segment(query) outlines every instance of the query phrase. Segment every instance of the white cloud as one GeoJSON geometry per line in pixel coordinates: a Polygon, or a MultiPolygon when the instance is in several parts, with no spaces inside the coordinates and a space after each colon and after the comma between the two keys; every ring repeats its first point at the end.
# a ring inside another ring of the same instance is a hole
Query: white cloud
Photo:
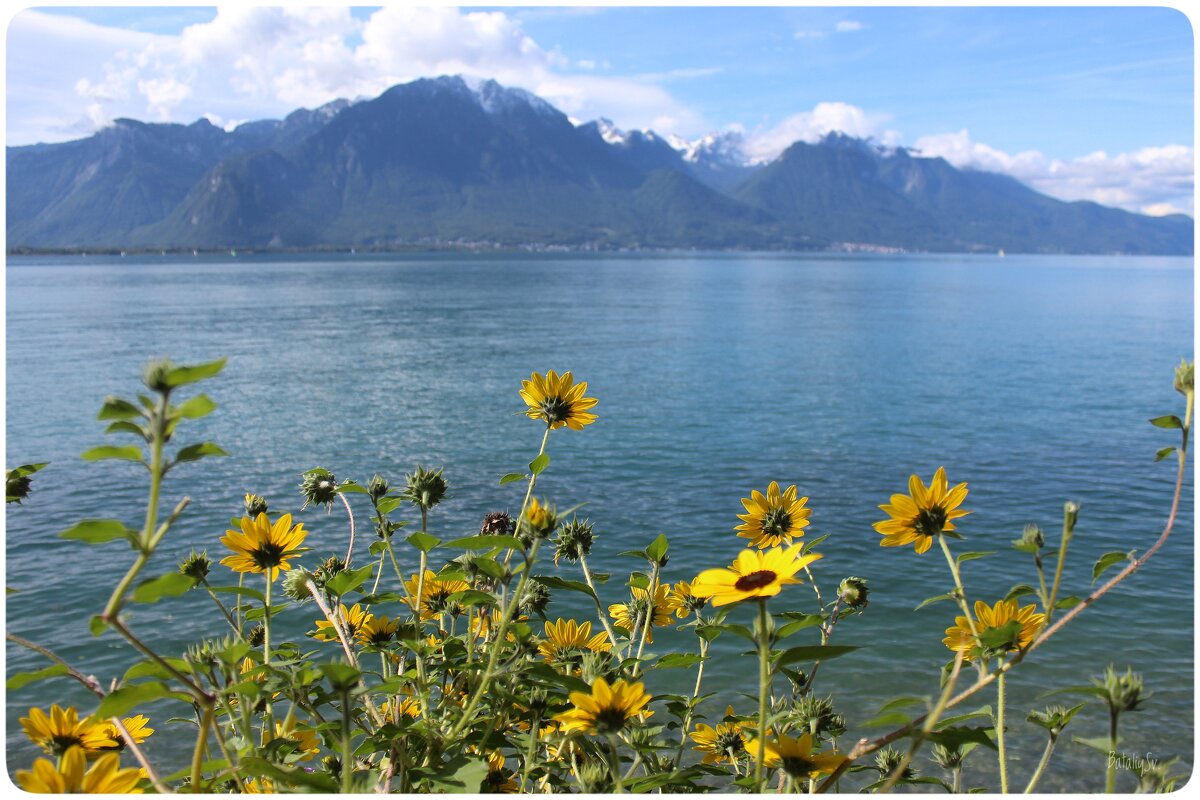
{"type": "Polygon", "coordinates": [[[1192,148],[1181,145],[1142,148],[1136,152],[1111,155],[1100,150],[1071,160],[1051,159],[1034,150],[1011,154],[972,140],[967,129],[961,131],[924,136],[916,140],[915,147],[925,156],[940,156],[956,167],[977,169],[1007,174],[1050,196],[1065,200],[1088,200],[1137,212],[1159,215],[1167,213],[1193,213],[1194,153],[1192,148]]]}
{"type": "Polygon", "coordinates": [[[837,23],[835,27],[836,32],[842,33],[847,32],[856,32],[863,29],[863,25],[861,22],[852,20],[842,20],[837,23]]]}
{"type": "Polygon", "coordinates": [[[889,119],[888,115],[867,112],[858,106],[840,102],[823,102],[817,104],[812,111],[803,112],[790,116],[772,128],[755,131],[747,135],[744,147],[745,154],[754,162],[764,162],[773,159],[789,146],[798,141],[815,142],[827,134],[837,132],[860,138],[872,138],[885,145],[890,146],[899,143],[899,133],[886,128],[885,124],[889,119]]]}

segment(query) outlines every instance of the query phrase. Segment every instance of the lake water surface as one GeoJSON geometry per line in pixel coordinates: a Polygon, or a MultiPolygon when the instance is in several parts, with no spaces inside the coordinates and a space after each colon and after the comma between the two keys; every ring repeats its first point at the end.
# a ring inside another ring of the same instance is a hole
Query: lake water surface
{"type": "MultiPolygon", "coordinates": [[[[140,367],[153,354],[189,363],[227,356],[228,367],[204,388],[221,406],[210,418],[181,427],[181,443],[212,438],[232,456],[179,467],[169,478],[165,503],[188,494],[193,503],[146,575],[168,572],[194,546],[220,558],[219,537],[248,489],[267,496],[276,511],[299,509],[298,474],[317,465],[363,482],[377,471],[398,482],[414,465],[443,466],[453,493],[431,518],[430,531],[444,538],[470,534],[487,511],[520,507],[520,489],[497,486],[498,475],[521,470],[537,449],[540,426],[520,415],[519,382],[534,370],[573,370],[599,399],[597,424],[551,436],[552,465],[538,489],[562,507],[583,503],[596,528],[595,567],[614,572],[637,567],[616,555],[666,532],[672,543],[666,577],[680,580],[733,559],[739,498],[773,480],[798,484],[813,510],[808,536],[829,534],[814,570],[827,592],[850,573],[871,580],[867,614],[838,627],[835,640],[862,648],[822,667],[818,689],[832,693],[851,725],[846,741],[883,732],[861,726],[892,696],[934,694],[953,609],[946,602],[911,611],[923,598],[946,591],[950,582],[940,553],[880,548],[871,524],[913,471],[927,479],[939,465],[970,487],[959,552],[994,550],[998,555],[963,565],[969,594],[991,601],[1036,578],[1028,559],[1008,547],[1030,521],[1056,536],[1065,499],[1083,504],[1064,584],[1068,593],[1087,593],[1093,559],[1108,551],[1148,548],[1166,520],[1175,469],[1152,456],[1176,440],[1146,419],[1182,410],[1171,372],[1193,343],[1193,261],[1172,258],[710,255],[571,257],[448,254],[423,256],[43,257],[7,260],[7,465],[50,460],[25,505],[6,508],[7,600],[7,629],[43,643],[105,681],[135,660],[113,636],[92,640],[86,628],[132,557],[119,543],[90,549],[55,537],[81,517],[117,517],[137,527],[144,501],[144,473],[125,463],[84,464],[78,453],[105,440],[95,414],[107,394],[135,395],[140,367]]],[[[1155,697],[1122,721],[1126,752],[1193,761],[1193,516],[1188,489],[1176,533],[1144,569],[1085,613],[1011,677],[1012,783],[1024,786],[1043,742],[1023,712],[1071,697],[1041,698],[1055,688],[1082,683],[1109,663],[1141,671],[1155,697]]],[[[216,611],[191,597],[132,610],[131,625],[167,651],[222,630],[216,611]]],[[[91,702],[75,684],[59,679],[7,693],[9,768],[26,767],[34,753],[15,722],[32,705],[91,702]]],[[[740,707],[755,663],[723,636],[706,685],[740,707]]],[[[1104,757],[1064,741],[1056,757],[1061,772],[1045,789],[1101,789],[1104,757]]],[[[345,546],[345,513],[302,513],[317,558],[345,546]]],[[[1089,706],[1071,726],[1075,736],[1105,733],[1106,713],[1089,706]]],[[[775,609],[813,610],[809,587],[792,587],[775,609]]],[[[8,672],[44,667],[38,657],[9,646],[8,672]]],[[[566,593],[550,606],[550,618],[584,612],[566,593]]],[[[149,740],[150,750],[182,761],[169,735],[149,740]]],[[[691,643],[684,633],[656,637],[657,653],[691,643]]],[[[990,752],[971,756],[980,777],[995,771],[990,752]]],[[[623,599],[618,577],[601,590],[605,603],[623,599]]],[[[294,636],[311,626],[310,605],[294,619],[294,636]]],[[[692,670],[670,676],[690,684],[692,670]]]]}

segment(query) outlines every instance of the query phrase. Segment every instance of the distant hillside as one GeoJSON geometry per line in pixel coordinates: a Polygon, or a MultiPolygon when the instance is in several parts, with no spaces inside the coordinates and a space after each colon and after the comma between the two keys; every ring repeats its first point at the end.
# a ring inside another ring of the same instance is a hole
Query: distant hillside
{"type": "Polygon", "coordinates": [[[712,136],[685,150],[649,132],[620,133],[604,120],[576,126],[554,107],[529,93],[488,82],[472,86],[459,78],[437,78],[398,85],[370,101],[339,101],[281,119],[247,123],[228,133],[202,121],[186,126],[120,120],[84,141],[8,148],[8,248],[417,246],[464,242],[607,247],[802,249],[847,244],[940,251],[1191,254],[1193,221],[1187,216],[1152,218],[1087,203],[1067,203],[1046,197],[1005,176],[956,169],[941,159],[924,158],[835,134],[816,144],[796,143],[770,164],[752,166],[731,162],[723,139],[712,136]]]}

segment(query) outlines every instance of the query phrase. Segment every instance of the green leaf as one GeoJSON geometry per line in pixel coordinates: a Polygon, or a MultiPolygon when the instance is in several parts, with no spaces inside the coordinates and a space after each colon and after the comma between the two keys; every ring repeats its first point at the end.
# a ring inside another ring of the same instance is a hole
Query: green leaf
{"type": "Polygon", "coordinates": [[[550,459],[548,453],[542,453],[529,463],[529,469],[534,476],[538,475],[546,469],[550,463],[550,459]]]}
{"type": "Polygon", "coordinates": [[[164,697],[176,695],[164,682],[152,681],[138,684],[131,684],[118,688],[106,696],[101,702],[96,712],[95,716],[99,718],[106,718],[116,716],[121,716],[141,704],[164,697]]]}
{"type": "Polygon", "coordinates": [[[463,793],[478,794],[482,783],[490,770],[487,761],[477,757],[469,757],[460,755],[453,758],[434,774],[429,774],[428,779],[438,793],[463,793]]]}
{"type": "Polygon", "coordinates": [[[224,593],[235,594],[253,599],[261,602],[265,602],[265,598],[262,592],[250,587],[228,586],[209,586],[209,590],[215,593],[224,593]]]}
{"type": "Polygon", "coordinates": [[[926,606],[940,601],[953,599],[953,594],[947,593],[924,599],[918,606],[914,608],[914,611],[919,610],[926,606]]]}
{"type": "Polygon", "coordinates": [[[996,551],[981,551],[979,552],[968,552],[960,554],[956,559],[956,563],[960,566],[963,562],[981,558],[990,555],[995,554],[996,551]]]}
{"type": "Polygon", "coordinates": [[[87,519],[81,521],[69,529],[60,533],[58,537],[66,539],[80,541],[90,544],[97,544],[104,543],[119,539],[126,539],[136,542],[137,532],[127,528],[121,521],[109,519],[87,519]]]}
{"type": "Polygon", "coordinates": [[[100,615],[93,615],[89,620],[89,631],[93,637],[101,635],[106,630],[108,626],[107,624],[100,615]]]}
{"type": "Polygon", "coordinates": [[[1164,459],[1176,451],[1176,447],[1166,447],[1157,451],[1155,457],[1156,462],[1164,459]]]}
{"type": "Polygon", "coordinates": [[[205,457],[216,456],[226,456],[230,455],[222,448],[213,442],[204,442],[194,444],[181,448],[175,456],[175,462],[184,462],[197,460],[205,457]]]}
{"type": "Polygon", "coordinates": [[[1117,551],[1114,551],[1103,554],[1094,564],[1093,569],[1093,585],[1103,573],[1111,567],[1126,560],[1130,561],[1134,560],[1134,551],[1125,552],[1117,551]]]}
{"type": "Polygon", "coordinates": [[[447,602],[457,603],[463,606],[486,605],[495,605],[499,602],[493,595],[477,590],[465,590],[452,593],[447,598],[447,602]]]}
{"type": "Polygon", "coordinates": [[[404,498],[399,497],[389,496],[379,500],[378,505],[378,513],[383,514],[389,514],[404,503],[404,498]]]}
{"type": "Polygon", "coordinates": [[[360,678],[360,672],[348,664],[334,663],[322,663],[317,666],[337,691],[352,688],[360,678]]]}
{"type": "Polygon", "coordinates": [[[115,396],[110,396],[105,399],[104,404],[97,416],[97,420],[125,420],[143,416],[143,412],[135,405],[115,396]]]}
{"type": "Polygon", "coordinates": [[[504,485],[526,479],[528,475],[524,473],[507,473],[499,479],[499,484],[504,485]]]}
{"type": "Polygon", "coordinates": [[[968,743],[974,743],[994,749],[998,748],[987,732],[992,728],[960,726],[945,726],[929,733],[927,737],[931,742],[942,745],[951,749],[958,749],[968,743]]]}
{"type": "Polygon", "coordinates": [[[668,550],[669,544],[667,537],[663,534],[659,534],[645,550],[647,559],[655,563],[661,563],[668,550]]]}
{"type": "Polygon", "coordinates": [[[1072,608],[1082,602],[1082,599],[1074,595],[1070,595],[1056,601],[1054,606],[1055,610],[1064,610],[1072,608]]]}
{"type": "Polygon", "coordinates": [[[56,664],[37,671],[16,673],[7,679],[6,686],[7,690],[12,691],[17,690],[31,683],[54,677],[68,675],[68,668],[60,664],[56,664]]]}
{"type": "Polygon", "coordinates": [[[441,541],[435,537],[423,532],[414,532],[405,539],[420,551],[427,553],[436,547],[441,541]]]}
{"type": "Polygon", "coordinates": [[[96,461],[108,459],[116,459],[129,461],[142,462],[142,450],[136,445],[119,446],[105,445],[92,448],[81,454],[81,458],[86,461],[96,461]]]}
{"type": "Polygon", "coordinates": [[[144,428],[132,422],[124,420],[119,420],[112,423],[106,427],[105,433],[114,433],[121,432],[130,433],[138,436],[145,440],[149,438],[144,428]]]}
{"type": "Polygon", "coordinates": [[[1001,626],[990,627],[979,634],[979,640],[983,647],[990,649],[1001,649],[1006,650],[1011,649],[1017,642],[1022,627],[1020,621],[1014,619],[1001,626]]]}
{"type": "Polygon", "coordinates": [[[347,479],[337,484],[337,491],[342,494],[369,494],[367,489],[352,479],[347,479]]]}
{"type": "MultiPolygon", "coordinates": [[[[795,619],[783,625],[776,631],[776,640],[782,640],[801,630],[817,625],[822,622],[822,618],[820,614],[800,614],[798,619],[795,619]]],[[[788,616],[792,616],[791,611],[788,616]]]]}
{"type": "Polygon", "coordinates": [[[692,666],[706,660],[697,654],[687,653],[671,653],[660,658],[653,667],[658,668],[684,668],[692,666]]]}
{"type": "Polygon", "coordinates": [[[907,724],[911,719],[908,715],[898,711],[893,711],[880,714],[863,724],[866,727],[897,727],[907,724]]]}
{"type": "Polygon", "coordinates": [[[1157,427],[1167,429],[1181,429],[1183,425],[1179,417],[1172,415],[1165,415],[1149,420],[1151,424],[1157,427]]]}
{"type": "MultiPolygon", "coordinates": [[[[172,680],[173,676],[165,667],[153,660],[145,660],[134,665],[127,670],[122,679],[124,683],[143,678],[155,678],[163,680],[172,680]]],[[[186,675],[193,672],[191,665],[183,659],[170,657],[162,658],[173,668],[186,675]]]]}
{"type": "Polygon", "coordinates": [[[830,534],[825,534],[805,542],[801,552],[802,555],[806,555],[814,548],[824,541],[830,534]]]}
{"type": "Polygon", "coordinates": [[[175,409],[175,411],[181,418],[194,419],[203,417],[209,414],[217,408],[217,404],[206,395],[201,394],[191,398],[175,409]]]}
{"type": "MultiPolygon", "coordinates": [[[[249,621],[255,621],[263,619],[265,615],[264,607],[255,607],[245,611],[245,619],[249,621]]],[[[288,608],[288,602],[271,605],[271,616],[277,615],[288,608]]]]}
{"type": "Polygon", "coordinates": [[[167,372],[165,376],[165,383],[173,388],[204,380],[214,376],[222,370],[226,362],[225,357],[215,361],[194,365],[181,365],[167,372]]]}
{"type": "Polygon", "coordinates": [[[1006,600],[1013,600],[1027,595],[1036,594],[1036,590],[1032,587],[1026,584],[1018,584],[1011,589],[1004,598],[1006,600]]]}
{"type": "Polygon", "coordinates": [[[776,664],[781,665],[799,662],[823,660],[834,658],[858,649],[858,646],[840,645],[810,645],[786,649],[778,658],[776,664]]]}
{"type": "Polygon", "coordinates": [[[953,725],[967,720],[979,718],[992,718],[992,706],[986,705],[972,711],[944,718],[939,721],[935,727],[939,729],[953,725]]]}
{"type": "Polygon", "coordinates": [[[328,592],[334,595],[343,596],[359,588],[373,573],[375,569],[374,563],[356,569],[343,571],[335,575],[332,579],[328,580],[325,587],[328,592]]]}
{"type": "Polygon", "coordinates": [[[595,598],[596,596],[590,587],[584,582],[559,578],[555,576],[534,575],[532,578],[547,587],[579,592],[595,598]]]}
{"type": "Polygon", "coordinates": [[[329,774],[321,772],[309,772],[301,767],[290,769],[277,765],[259,757],[249,757],[240,759],[239,770],[250,776],[270,778],[274,782],[307,787],[326,794],[332,794],[341,791],[338,782],[329,774]]]}
{"type": "Polygon", "coordinates": [[[1112,749],[1112,744],[1107,736],[1090,737],[1082,737],[1072,736],[1072,743],[1079,744],[1098,751],[1110,756],[1112,749]]]}
{"type": "Polygon", "coordinates": [[[139,584],[135,589],[132,596],[135,602],[146,603],[155,603],[164,597],[172,597],[179,596],[185,593],[196,585],[196,580],[190,576],[176,572],[166,574],[139,584]]]}
{"type": "Polygon", "coordinates": [[[483,550],[497,547],[507,549],[524,550],[520,540],[512,536],[496,535],[478,535],[457,539],[444,543],[444,546],[454,548],[483,550]]]}

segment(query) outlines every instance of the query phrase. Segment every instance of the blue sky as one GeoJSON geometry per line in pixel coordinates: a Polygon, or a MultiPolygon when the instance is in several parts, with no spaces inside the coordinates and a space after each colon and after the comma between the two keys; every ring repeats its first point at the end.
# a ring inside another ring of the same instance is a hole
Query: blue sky
{"type": "Polygon", "coordinates": [[[11,19],[7,36],[7,128],[9,145],[78,138],[117,116],[188,123],[204,115],[221,125],[282,114],[341,96],[373,96],[391,83],[450,72],[491,78],[538,93],[578,120],[606,116],[622,128],[646,128],[692,140],[708,132],[735,130],[748,157],[767,160],[791,142],[835,129],[943,157],[960,166],[1007,172],[1056,197],[1094,200],[1152,213],[1192,210],[1194,59],[1192,28],[1186,16],[1170,8],[638,8],[387,8],[265,9],[60,7],[25,10],[11,19]]]}

